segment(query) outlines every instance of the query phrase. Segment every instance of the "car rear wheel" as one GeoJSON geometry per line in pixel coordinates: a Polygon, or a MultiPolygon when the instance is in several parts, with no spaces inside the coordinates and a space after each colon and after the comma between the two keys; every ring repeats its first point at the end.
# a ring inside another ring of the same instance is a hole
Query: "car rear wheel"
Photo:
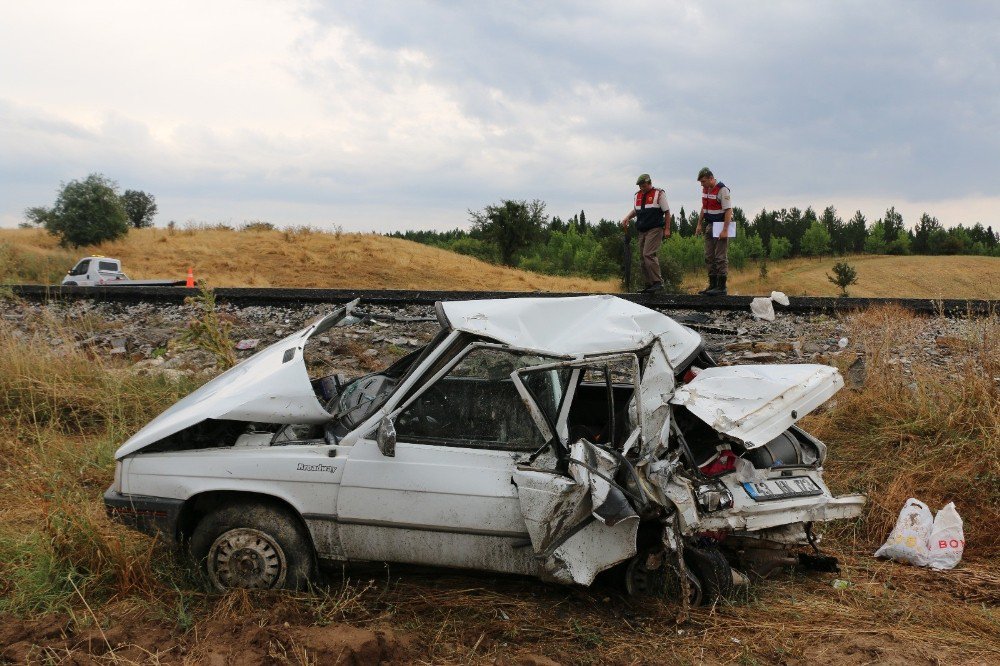
{"type": "MultiPolygon", "coordinates": [[[[731,567],[721,552],[713,546],[697,547],[685,545],[684,554],[688,594],[688,602],[693,606],[710,605],[731,594],[733,590],[733,575],[731,567]]],[[[669,561],[670,557],[661,550],[653,550],[639,553],[620,568],[620,576],[629,595],[652,596],[666,596],[679,601],[682,593],[682,586],[677,574],[677,567],[669,561]]]]}
{"type": "Polygon", "coordinates": [[[688,570],[696,580],[692,590],[691,605],[711,605],[732,594],[734,587],[732,568],[719,549],[712,546],[699,547],[685,546],[684,553],[685,564],[688,570]]]}
{"type": "Polygon", "coordinates": [[[240,503],[221,507],[206,515],[195,528],[190,541],[192,555],[203,567],[213,586],[220,590],[236,588],[259,589],[299,589],[307,584],[315,568],[315,559],[309,538],[297,517],[290,512],[275,506],[258,503],[240,503]]]}

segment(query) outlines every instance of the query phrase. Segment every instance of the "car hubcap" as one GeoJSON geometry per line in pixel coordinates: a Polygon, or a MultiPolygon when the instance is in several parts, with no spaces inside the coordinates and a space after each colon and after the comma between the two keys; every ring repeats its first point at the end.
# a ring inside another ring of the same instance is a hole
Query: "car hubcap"
{"type": "Polygon", "coordinates": [[[246,528],[239,528],[225,532],[217,538],[210,549],[207,560],[207,570],[214,585],[219,589],[238,588],[267,589],[282,587],[287,571],[285,556],[281,548],[269,535],[257,530],[246,528]]]}

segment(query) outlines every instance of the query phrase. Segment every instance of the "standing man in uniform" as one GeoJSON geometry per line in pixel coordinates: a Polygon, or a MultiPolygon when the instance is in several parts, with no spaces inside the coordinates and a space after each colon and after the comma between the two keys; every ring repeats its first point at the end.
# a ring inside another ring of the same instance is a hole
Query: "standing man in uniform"
{"type": "Polygon", "coordinates": [[[640,254],[642,259],[642,269],[645,285],[641,293],[651,293],[663,290],[663,284],[658,256],[658,252],[664,237],[670,238],[670,210],[664,190],[652,187],[650,174],[641,174],[636,182],[640,189],[635,195],[633,208],[622,220],[622,224],[627,234],[630,220],[636,219],[636,229],[638,233],[640,254]]]}
{"type": "Polygon", "coordinates": [[[709,284],[707,288],[699,292],[704,295],[715,296],[727,296],[728,250],[729,239],[736,236],[736,224],[732,221],[733,211],[730,190],[721,182],[717,181],[709,167],[704,167],[699,171],[697,179],[702,187],[702,207],[694,234],[700,235],[705,231],[705,260],[708,268],[709,284]]]}

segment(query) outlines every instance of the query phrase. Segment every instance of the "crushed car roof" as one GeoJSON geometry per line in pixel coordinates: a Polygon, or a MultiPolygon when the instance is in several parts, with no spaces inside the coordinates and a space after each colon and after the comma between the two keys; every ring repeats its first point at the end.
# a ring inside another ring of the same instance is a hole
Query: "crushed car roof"
{"type": "Polygon", "coordinates": [[[441,302],[438,308],[446,320],[445,324],[453,329],[483,336],[511,346],[553,356],[574,357],[640,350],[660,336],[671,364],[675,366],[697,353],[702,340],[697,333],[659,312],[611,295],[596,295],[579,297],[521,298],[441,302]]]}

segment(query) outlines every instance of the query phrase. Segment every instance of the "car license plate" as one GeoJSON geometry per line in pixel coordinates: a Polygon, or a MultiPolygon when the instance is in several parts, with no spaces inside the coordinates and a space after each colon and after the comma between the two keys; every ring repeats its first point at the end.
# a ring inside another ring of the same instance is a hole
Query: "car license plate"
{"type": "Polygon", "coordinates": [[[742,484],[749,496],[756,501],[767,501],[809,496],[819,495],[823,492],[815,482],[810,477],[788,477],[790,478],[772,479],[754,483],[746,482],[742,484]]]}

